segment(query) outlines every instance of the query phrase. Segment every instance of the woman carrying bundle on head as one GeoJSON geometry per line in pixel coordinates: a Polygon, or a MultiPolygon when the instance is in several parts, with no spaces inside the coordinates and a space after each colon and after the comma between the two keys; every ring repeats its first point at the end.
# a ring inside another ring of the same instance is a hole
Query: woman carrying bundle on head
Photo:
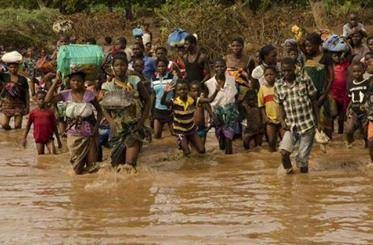
{"type": "Polygon", "coordinates": [[[61,81],[58,76],[52,85],[47,94],[45,101],[56,103],[61,101],[65,103],[66,107],[67,139],[67,143],[70,153],[70,161],[76,174],[81,174],[93,172],[98,170],[98,167],[95,163],[99,161],[98,134],[98,127],[101,120],[102,112],[101,108],[96,99],[95,93],[85,88],[85,73],[79,72],[70,74],[68,77],[71,89],[64,90],[56,94],[54,93],[60,85],[61,87],[61,81]],[[95,112],[97,112],[97,117],[95,116],[95,112]]]}
{"type": "Polygon", "coordinates": [[[131,75],[127,75],[128,63],[125,53],[118,53],[113,58],[111,67],[113,74],[113,78],[102,85],[102,90],[104,97],[101,104],[108,115],[107,116],[113,132],[113,136],[111,141],[112,145],[111,160],[112,166],[117,168],[121,165],[128,170],[135,168],[142,143],[150,141],[150,130],[143,125],[145,120],[149,115],[150,105],[150,97],[146,88],[138,76],[131,75]]]}
{"type": "Polygon", "coordinates": [[[0,71],[0,112],[4,115],[1,124],[2,128],[6,130],[10,130],[11,128],[9,124],[12,117],[14,117],[14,129],[20,129],[22,125],[23,116],[28,114],[30,106],[29,86],[26,78],[18,74],[19,65],[22,60],[22,56],[18,52],[14,51],[3,55],[2,61],[7,64],[8,69],[9,73],[7,73],[0,71]]]}

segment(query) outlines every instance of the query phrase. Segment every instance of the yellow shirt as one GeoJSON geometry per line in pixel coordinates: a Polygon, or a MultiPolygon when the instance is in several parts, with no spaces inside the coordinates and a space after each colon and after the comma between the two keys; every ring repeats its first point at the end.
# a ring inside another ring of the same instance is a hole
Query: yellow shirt
{"type": "Polygon", "coordinates": [[[274,86],[270,87],[265,85],[261,85],[258,94],[258,107],[265,107],[265,112],[270,121],[276,124],[280,123],[278,111],[278,105],[274,100],[275,95],[274,92],[274,86]]]}

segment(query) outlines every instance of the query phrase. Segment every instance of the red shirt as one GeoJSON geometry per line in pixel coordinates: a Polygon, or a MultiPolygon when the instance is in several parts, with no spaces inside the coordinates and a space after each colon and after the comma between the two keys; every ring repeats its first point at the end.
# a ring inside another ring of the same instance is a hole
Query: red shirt
{"type": "Polygon", "coordinates": [[[53,138],[53,136],[56,124],[56,118],[53,111],[49,109],[41,109],[37,108],[33,110],[32,110],[29,115],[29,123],[33,123],[33,135],[36,143],[37,143],[45,144],[53,138]]]}

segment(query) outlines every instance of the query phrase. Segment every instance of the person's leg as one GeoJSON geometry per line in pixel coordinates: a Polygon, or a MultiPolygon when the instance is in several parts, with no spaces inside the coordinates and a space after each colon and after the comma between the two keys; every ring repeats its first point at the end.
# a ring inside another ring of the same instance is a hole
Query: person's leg
{"type": "Polygon", "coordinates": [[[59,125],[60,133],[61,137],[66,137],[66,131],[65,133],[66,129],[66,124],[65,122],[61,120],[59,123],[59,125]]]}
{"type": "Polygon", "coordinates": [[[56,154],[56,149],[53,138],[52,141],[51,139],[48,143],[47,141],[46,147],[48,151],[48,154],[56,154]]]}
{"type": "Polygon", "coordinates": [[[192,146],[196,149],[198,153],[202,154],[205,153],[205,147],[200,137],[195,133],[194,134],[188,137],[188,139],[189,139],[192,146]]]}
{"type": "Polygon", "coordinates": [[[183,152],[184,156],[186,156],[190,155],[191,152],[189,147],[189,143],[187,137],[184,135],[181,134],[177,135],[178,139],[177,139],[179,147],[183,152]]]}
{"type": "Polygon", "coordinates": [[[158,139],[161,138],[162,134],[163,123],[161,123],[158,119],[154,119],[154,138],[158,139]]]}
{"type": "Polygon", "coordinates": [[[297,157],[297,162],[299,163],[300,167],[300,172],[303,173],[308,173],[308,162],[310,153],[313,145],[315,133],[315,130],[313,129],[308,131],[304,134],[300,135],[299,151],[297,157]]]}
{"type": "Polygon", "coordinates": [[[226,137],[225,140],[225,154],[233,154],[233,152],[232,139],[226,137]]]}
{"type": "Polygon", "coordinates": [[[344,125],[346,113],[345,110],[345,106],[341,103],[339,103],[337,104],[338,108],[338,134],[343,134],[344,132],[344,125]]]}
{"type": "Polygon", "coordinates": [[[128,171],[129,171],[133,169],[135,170],[136,168],[137,161],[140,150],[140,142],[136,142],[133,146],[129,147],[126,148],[125,155],[125,164],[122,166],[128,171]]]}
{"type": "Polygon", "coordinates": [[[172,122],[168,122],[168,128],[171,135],[171,136],[175,136],[175,133],[173,127],[173,123],[172,122]]]}
{"type": "Polygon", "coordinates": [[[293,173],[292,162],[291,164],[290,156],[294,149],[294,144],[296,143],[293,136],[293,133],[289,131],[285,131],[284,135],[281,141],[279,149],[280,149],[281,159],[282,164],[287,174],[289,174],[293,173]]]}
{"type": "Polygon", "coordinates": [[[36,147],[37,149],[38,155],[43,155],[44,153],[44,151],[45,145],[41,143],[36,143],[36,147]]]}
{"type": "Polygon", "coordinates": [[[250,150],[250,145],[251,137],[247,134],[243,134],[243,144],[244,148],[248,150],[249,148],[250,150]]]}
{"type": "Polygon", "coordinates": [[[10,130],[11,128],[9,124],[10,122],[11,117],[7,116],[3,114],[3,117],[1,121],[1,125],[4,130],[10,130]]]}
{"type": "Polygon", "coordinates": [[[371,163],[373,163],[373,122],[369,121],[368,125],[367,134],[368,145],[370,160],[371,158],[371,163]]]}
{"type": "Polygon", "coordinates": [[[17,129],[21,129],[22,125],[23,117],[22,115],[18,115],[14,116],[14,128],[17,129]]]}
{"type": "Polygon", "coordinates": [[[272,152],[276,151],[277,139],[278,129],[277,131],[277,126],[272,124],[267,124],[266,127],[266,134],[268,139],[269,151],[272,152]]]}
{"type": "Polygon", "coordinates": [[[354,140],[354,133],[356,129],[357,121],[355,116],[354,115],[350,115],[347,120],[345,130],[345,138],[348,145],[349,146],[351,145],[354,140]]]}

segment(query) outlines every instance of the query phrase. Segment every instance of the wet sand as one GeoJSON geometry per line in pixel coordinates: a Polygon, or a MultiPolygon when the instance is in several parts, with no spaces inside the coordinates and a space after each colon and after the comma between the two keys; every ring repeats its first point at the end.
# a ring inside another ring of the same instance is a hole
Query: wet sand
{"type": "Polygon", "coordinates": [[[152,144],[144,147],[137,174],[114,173],[107,163],[97,174],[75,176],[70,168],[66,149],[57,156],[36,156],[31,133],[27,149],[22,149],[19,144],[23,131],[13,131],[7,132],[0,130],[0,242],[6,244],[74,244],[79,243],[102,244],[255,244],[292,243],[298,244],[321,243],[329,244],[342,243],[373,244],[373,170],[366,168],[369,153],[362,146],[362,141],[357,141],[352,149],[346,149],[340,139],[332,143],[327,154],[322,153],[316,144],[311,156],[310,173],[305,175],[298,172],[291,176],[284,175],[280,166],[280,153],[268,153],[265,148],[252,151],[244,151],[239,140],[234,143],[235,155],[225,155],[217,149],[216,141],[211,133],[208,139],[207,154],[203,156],[193,155],[186,159],[176,148],[174,139],[170,137],[159,140],[154,140],[152,144]]]}

